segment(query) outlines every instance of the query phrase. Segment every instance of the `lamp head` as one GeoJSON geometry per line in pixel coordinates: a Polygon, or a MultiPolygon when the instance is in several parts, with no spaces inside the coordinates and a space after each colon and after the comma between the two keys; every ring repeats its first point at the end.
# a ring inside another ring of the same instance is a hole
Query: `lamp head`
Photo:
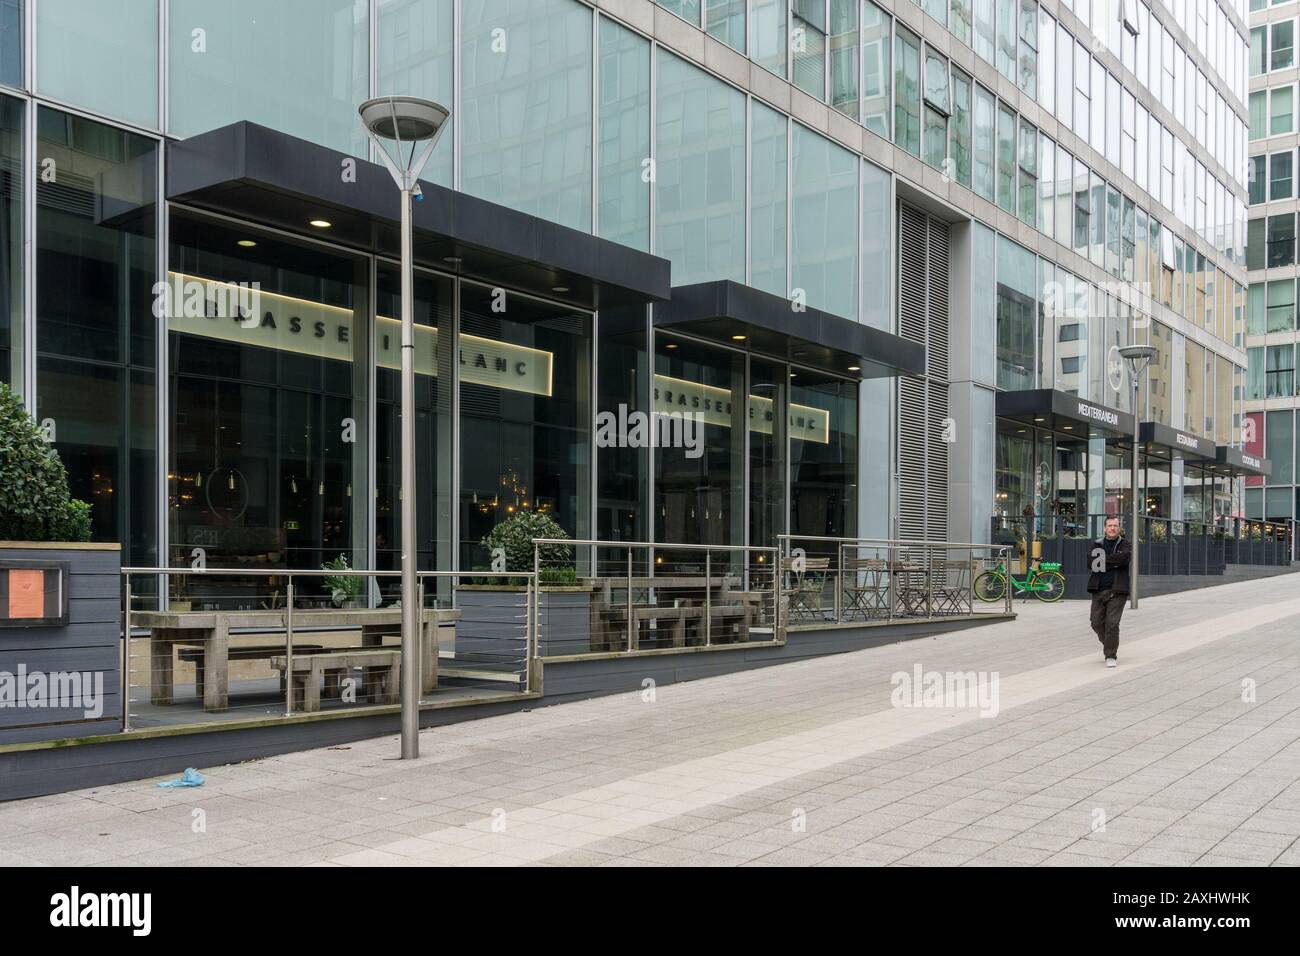
{"type": "Polygon", "coordinates": [[[359,115],[369,137],[376,147],[381,159],[401,189],[415,190],[419,177],[451,115],[446,108],[432,101],[410,96],[385,96],[368,100],[359,106],[359,115]],[[403,155],[403,144],[410,144],[410,150],[403,155]]]}
{"type": "Polygon", "coordinates": [[[1158,349],[1149,345],[1132,345],[1118,348],[1119,355],[1127,361],[1134,376],[1139,375],[1158,354],[1158,349]]]}
{"type": "Polygon", "coordinates": [[[368,100],[359,106],[359,114],[368,132],[379,138],[411,143],[437,138],[449,116],[449,110],[431,101],[409,96],[385,96],[368,100]]]}

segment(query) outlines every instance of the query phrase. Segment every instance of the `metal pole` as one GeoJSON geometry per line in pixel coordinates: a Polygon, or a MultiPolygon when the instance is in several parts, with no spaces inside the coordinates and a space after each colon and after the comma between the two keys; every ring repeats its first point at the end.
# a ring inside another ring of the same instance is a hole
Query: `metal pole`
{"type": "Polygon", "coordinates": [[[626,598],[627,608],[627,647],[629,652],[636,650],[636,644],[637,628],[634,613],[632,580],[633,566],[632,550],[629,546],[627,553],[627,566],[626,570],[627,576],[627,594],[626,598]]]}
{"type": "Polygon", "coordinates": [[[1140,420],[1139,407],[1140,371],[1135,371],[1133,378],[1133,401],[1132,405],[1134,422],[1131,475],[1131,508],[1133,537],[1130,564],[1130,597],[1132,609],[1137,609],[1139,601],[1138,589],[1140,538],[1138,523],[1139,517],[1138,496],[1139,470],[1138,466],[1139,452],[1139,424],[1140,420]]]}
{"type": "MultiPolygon", "coordinates": [[[[122,666],[122,733],[129,731],[130,675],[131,600],[130,573],[126,572],[123,576],[123,643],[122,666]]],[[[169,645],[166,652],[171,653],[171,649],[169,645]]]]}
{"type": "Polygon", "coordinates": [[[292,573],[287,576],[285,621],[286,631],[286,649],[285,690],[286,697],[285,712],[286,716],[291,716],[293,712],[293,692],[294,688],[293,671],[293,610],[295,598],[295,592],[292,573]]]}
{"type": "Polygon", "coordinates": [[[401,592],[402,610],[401,639],[401,758],[408,759],[418,758],[419,678],[419,610],[417,595],[416,566],[417,560],[415,410],[414,324],[413,317],[413,253],[412,190],[404,187],[401,191],[401,292],[402,349],[401,356],[401,480],[402,516],[401,592]]]}
{"type": "Polygon", "coordinates": [[[705,630],[706,646],[711,646],[711,553],[706,549],[705,555],[705,630]]]}

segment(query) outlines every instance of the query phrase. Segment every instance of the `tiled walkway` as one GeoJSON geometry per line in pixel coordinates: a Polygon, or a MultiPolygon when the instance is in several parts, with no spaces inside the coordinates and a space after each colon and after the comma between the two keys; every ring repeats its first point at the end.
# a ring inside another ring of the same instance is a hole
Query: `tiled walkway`
{"type": "Polygon", "coordinates": [[[1143,600],[1140,611],[1126,613],[1119,669],[1106,670],[1083,603],[1025,606],[1019,621],[848,654],[466,723],[424,732],[420,761],[398,762],[393,737],[226,767],[204,768],[209,783],[197,790],[160,790],[150,781],[0,805],[0,864],[640,865],[957,864],[1298,864],[1300,852],[1300,575],[1143,600]],[[895,674],[914,675],[920,672],[965,675],[998,692],[984,707],[894,706],[895,674]]]}

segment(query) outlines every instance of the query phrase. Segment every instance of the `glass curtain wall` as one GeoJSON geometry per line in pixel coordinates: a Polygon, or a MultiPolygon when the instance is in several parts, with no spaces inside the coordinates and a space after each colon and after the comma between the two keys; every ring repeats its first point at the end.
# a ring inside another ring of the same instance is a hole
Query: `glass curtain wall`
{"type": "MultiPolygon", "coordinates": [[[[450,278],[417,271],[413,277],[413,317],[416,327],[416,395],[417,557],[419,570],[447,570],[453,568],[452,538],[452,464],[454,456],[452,418],[452,391],[454,384],[451,343],[453,334],[454,284],[450,278]]],[[[382,261],[376,270],[375,323],[373,346],[375,373],[375,563],[377,570],[400,570],[401,545],[401,391],[401,284],[399,267],[382,261]]]]}
{"type": "Polygon", "coordinates": [[[46,422],[69,475],[72,495],[91,504],[93,540],[123,543],[123,559],[141,567],[156,563],[156,343],[153,307],[156,276],[156,195],[158,150],[153,140],[43,106],[37,112],[36,163],[41,172],[36,185],[36,277],[37,421],[46,422]]]}
{"type": "Polygon", "coordinates": [[[490,556],[481,541],[498,525],[522,510],[550,515],[572,538],[591,538],[591,315],[496,288],[464,282],[460,285],[459,342],[461,475],[460,496],[460,568],[487,569],[490,556]]]}
{"type": "Polygon", "coordinates": [[[855,536],[857,527],[858,481],[858,383],[795,367],[791,370],[789,422],[790,444],[790,518],[792,534],[833,537],[855,536]]]}
{"type": "MultiPolygon", "coordinates": [[[[368,264],[365,259],[173,209],[170,218],[168,342],[170,367],[170,564],[189,564],[199,548],[209,568],[236,568],[247,572],[244,579],[220,578],[216,583],[238,607],[258,607],[284,589],[274,570],[288,568],[316,569],[343,556],[352,568],[367,567],[368,419],[368,264]]],[[[391,333],[380,362],[390,369],[400,353],[391,333]]],[[[329,599],[317,583],[304,580],[300,588],[320,601],[329,599]]]]}
{"type": "Polygon", "coordinates": [[[23,210],[24,156],[24,106],[21,100],[0,95],[0,382],[17,386],[23,382],[24,288],[24,214],[23,210]]]}

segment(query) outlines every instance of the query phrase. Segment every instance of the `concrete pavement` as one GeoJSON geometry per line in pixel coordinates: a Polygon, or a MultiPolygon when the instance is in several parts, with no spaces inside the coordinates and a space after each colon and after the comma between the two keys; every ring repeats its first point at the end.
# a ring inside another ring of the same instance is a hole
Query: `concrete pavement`
{"type": "Polygon", "coordinates": [[[1296,865],[1300,855],[1300,579],[1288,576],[1148,599],[1125,615],[1119,669],[1106,670],[1083,603],[1022,604],[1018,621],[847,654],[464,723],[423,732],[421,760],[402,763],[392,737],[224,767],[203,768],[209,783],[196,790],[159,790],[154,780],[0,805],[0,864],[69,865],[1007,865],[1296,865]]]}

